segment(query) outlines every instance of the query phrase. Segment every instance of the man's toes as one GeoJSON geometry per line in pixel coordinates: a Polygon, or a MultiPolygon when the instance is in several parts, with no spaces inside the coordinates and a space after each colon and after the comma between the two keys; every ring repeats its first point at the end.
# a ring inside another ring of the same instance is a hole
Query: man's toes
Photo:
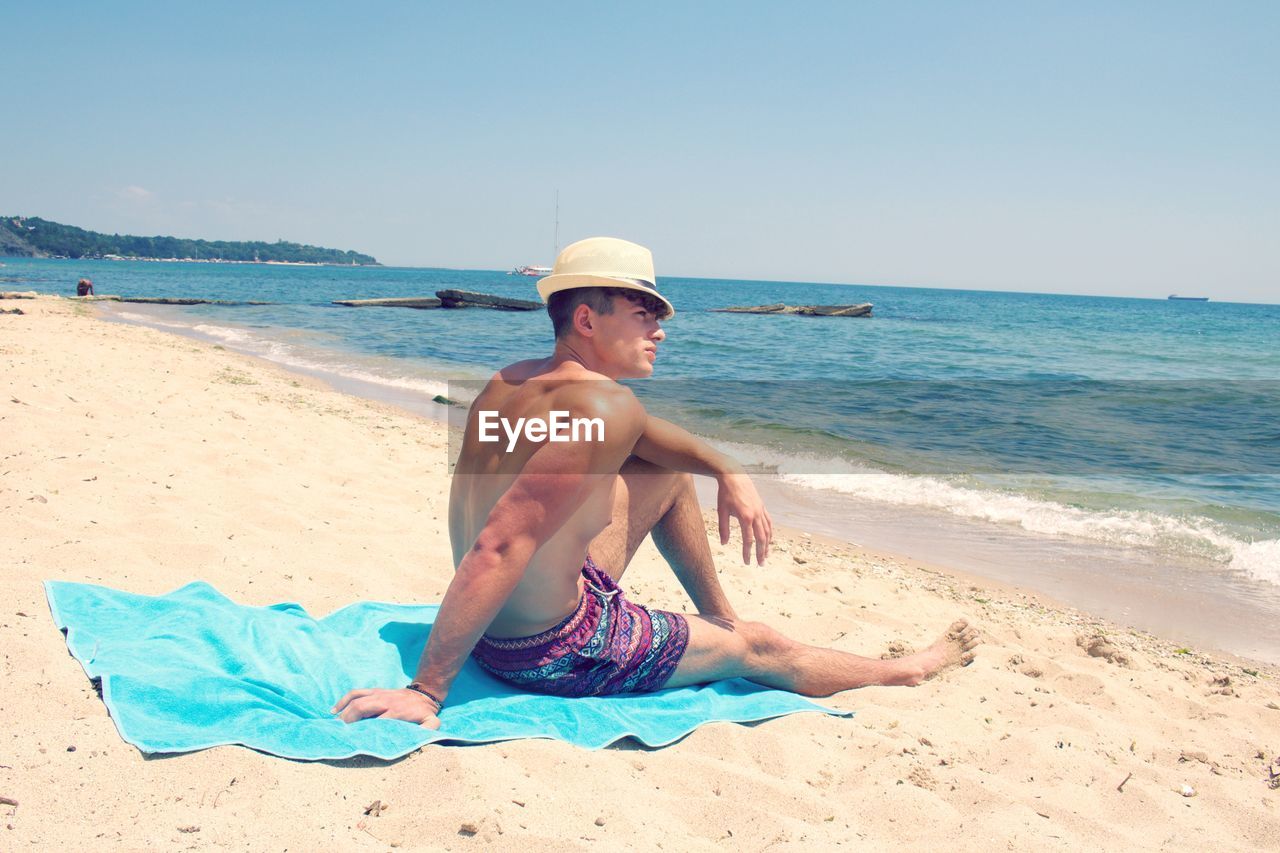
{"type": "Polygon", "coordinates": [[[972,664],[975,659],[975,653],[968,651],[961,655],[961,666],[967,666],[972,664]]]}
{"type": "Polygon", "coordinates": [[[957,638],[968,628],[967,620],[961,618],[953,623],[947,630],[948,637],[957,638]]]}

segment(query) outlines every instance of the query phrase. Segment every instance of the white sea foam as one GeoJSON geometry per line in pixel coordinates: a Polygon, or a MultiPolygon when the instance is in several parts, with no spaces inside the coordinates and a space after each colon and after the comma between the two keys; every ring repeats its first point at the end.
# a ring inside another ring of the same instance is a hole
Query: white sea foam
{"type": "Polygon", "coordinates": [[[1230,562],[1233,567],[1243,570],[1256,579],[1280,585],[1280,540],[1265,540],[1249,543],[1240,543],[1230,562]]]}
{"type": "Polygon", "coordinates": [[[197,333],[233,344],[249,344],[255,340],[248,332],[238,329],[207,324],[199,324],[189,327],[197,333]]]}
{"type": "Polygon", "coordinates": [[[184,330],[189,330],[193,327],[189,324],[167,322],[152,316],[139,314],[127,311],[118,311],[115,316],[133,322],[147,325],[184,330]]]}
{"type": "Polygon", "coordinates": [[[1243,541],[1225,532],[1217,522],[1203,518],[1183,518],[1136,510],[1091,510],[1013,493],[979,489],[933,477],[886,472],[841,460],[778,452],[747,444],[715,442],[716,446],[745,463],[775,470],[783,482],[886,504],[945,512],[962,518],[1015,527],[1032,534],[1054,537],[1071,537],[1119,547],[1152,548],[1213,560],[1259,580],[1280,585],[1280,540],[1243,541]]]}

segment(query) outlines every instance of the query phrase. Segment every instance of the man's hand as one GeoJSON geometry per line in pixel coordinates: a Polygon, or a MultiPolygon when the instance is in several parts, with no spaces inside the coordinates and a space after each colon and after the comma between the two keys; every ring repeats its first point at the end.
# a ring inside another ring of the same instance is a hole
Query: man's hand
{"type": "Polygon", "coordinates": [[[739,521],[743,542],[743,563],[749,565],[753,543],[755,548],[757,563],[763,566],[768,555],[773,532],[771,520],[762,500],[748,475],[740,471],[717,476],[718,488],[717,504],[721,544],[727,544],[730,537],[730,517],[736,517],[739,521]]]}
{"type": "Polygon", "coordinates": [[[431,729],[438,729],[440,725],[435,704],[424,695],[414,690],[404,689],[356,689],[346,694],[331,710],[347,723],[374,717],[410,721],[431,729]]]}

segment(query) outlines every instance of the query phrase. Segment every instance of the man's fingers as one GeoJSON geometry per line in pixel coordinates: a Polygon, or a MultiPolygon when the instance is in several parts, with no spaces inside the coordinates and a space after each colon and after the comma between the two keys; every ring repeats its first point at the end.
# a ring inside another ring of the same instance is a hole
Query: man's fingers
{"type": "Polygon", "coordinates": [[[408,690],[373,689],[351,691],[339,704],[343,707],[337,717],[347,724],[370,718],[396,719],[428,725],[432,729],[439,727],[439,722],[431,723],[435,716],[427,699],[408,690]]]}
{"type": "Polygon", "coordinates": [[[773,528],[771,519],[766,511],[763,510],[759,521],[761,533],[759,538],[763,543],[763,555],[759,561],[762,565],[769,555],[771,550],[771,545],[773,537],[773,528]]]}
{"type": "Polygon", "coordinates": [[[372,693],[373,689],[357,689],[347,692],[333,707],[330,712],[336,714],[342,712],[351,701],[368,695],[372,693]]]}
{"type": "Polygon", "coordinates": [[[727,544],[730,537],[730,514],[727,505],[722,501],[718,501],[718,510],[719,530],[721,545],[727,544]]]}
{"type": "Polygon", "coordinates": [[[420,724],[420,726],[434,730],[438,730],[441,724],[439,718],[433,715],[423,720],[420,724]]]}
{"type": "Polygon", "coordinates": [[[763,566],[769,553],[770,537],[764,520],[763,518],[756,521],[756,553],[758,565],[763,566]]]}
{"type": "Polygon", "coordinates": [[[743,563],[749,565],[751,557],[752,546],[754,541],[754,536],[751,525],[745,521],[740,520],[740,524],[743,541],[743,563]]]}
{"type": "Polygon", "coordinates": [[[380,697],[366,695],[352,701],[339,716],[344,722],[351,723],[363,719],[380,716],[387,710],[386,703],[380,697]]]}
{"type": "MultiPolygon", "coordinates": [[[[435,716],[424,718],[419,707],[389,707],[381,713],[376,716],[381,719],[393,719],[406,721],[416,723],[422,725],[426,725],[430,719],[434,719],[435,716]]],[[[436,726],[428,726],[434,728],[438,728],[438,721],[436,726]]]]}

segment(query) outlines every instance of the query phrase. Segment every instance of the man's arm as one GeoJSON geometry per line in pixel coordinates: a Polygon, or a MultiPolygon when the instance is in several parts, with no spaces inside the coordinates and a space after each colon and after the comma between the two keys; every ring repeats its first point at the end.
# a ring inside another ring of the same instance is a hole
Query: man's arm
{"type": "MultiPolygon", "coordinates": [[[[439,609],[414,680],[443,704],[453,682],[476,643],[518,585],[533,554],[580,508],[592,485],[603,472],[618,470],[634,444],[642,424],[643,411],[629,394],[607,405],[612,435],[606,435],[604,441],[569,444],[545,443],[531,455],[518,476],[495,505],[477,539],[460,562],[439,609]]],[[[410,689],[372,689],[351,690],[333,709],[346,723],[369,717],[386,717],[414,721],[436,729],[438,709],[427,696],[410,689]]]]}
{"type": "Polygon", "coordinates": [[[728,544],[731,517],[738,517],[743,539],[743,562],[749,564],[753,544],[758,564],[763,565],[768,555],[773,532],[771,519],[753,483],[737,461],[713,448],[686,430],[666,420],[648,414],[644,430],[633,451],[635,455],[651,463],[673,470],[714,477],[718,484],[717,505],[721,544],[728,544]]]}

